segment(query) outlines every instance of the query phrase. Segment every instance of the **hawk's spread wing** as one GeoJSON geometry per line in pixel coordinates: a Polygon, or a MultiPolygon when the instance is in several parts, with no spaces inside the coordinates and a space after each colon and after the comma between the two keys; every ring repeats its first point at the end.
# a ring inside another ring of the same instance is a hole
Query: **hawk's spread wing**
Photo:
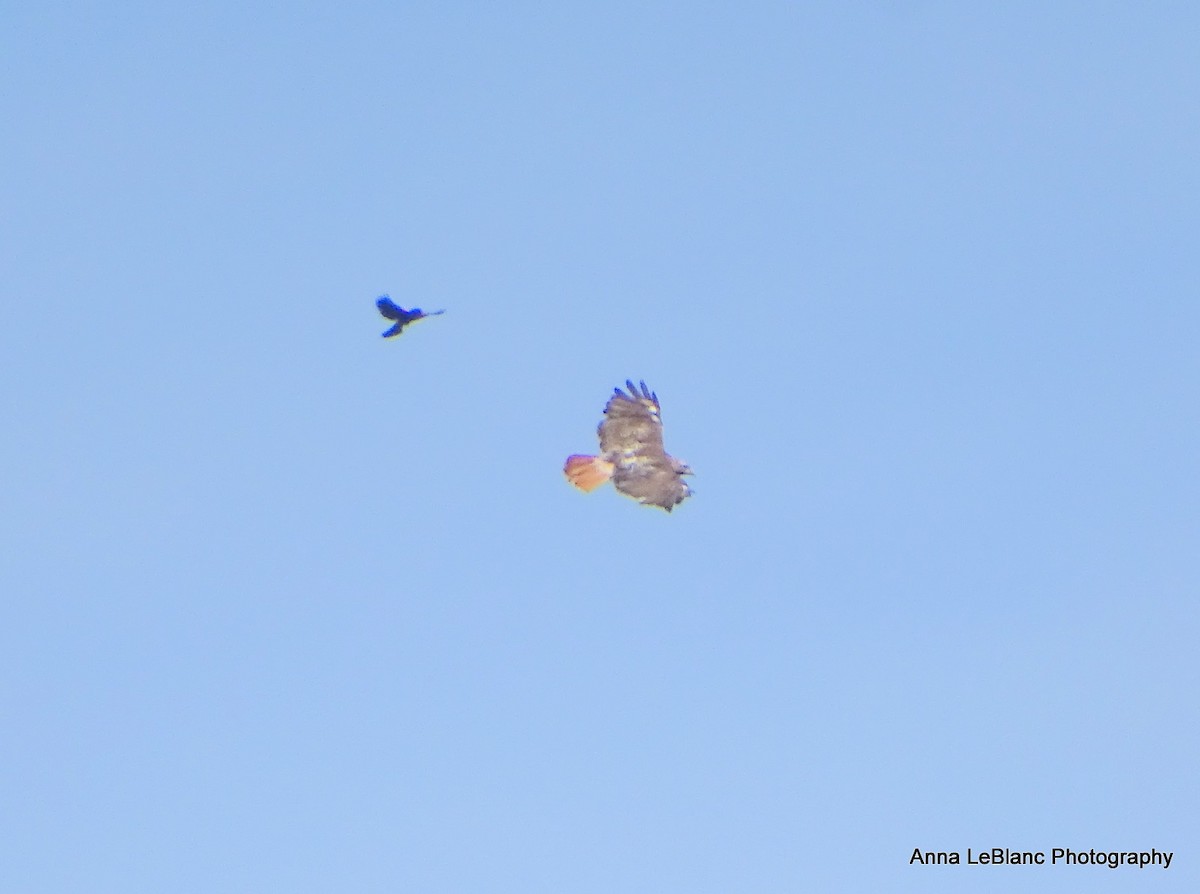
{"type": "Polygon", "coordinates": [[[640,383],[641,392],[630,380],[626,382],[630,395],[617,388],[604,409],[605,416],[598,428],[601,453],[621,455],[648,454],[664,455],[661,414],[661,408],[656,395],[647,389],[644,382],[640,383]]]}

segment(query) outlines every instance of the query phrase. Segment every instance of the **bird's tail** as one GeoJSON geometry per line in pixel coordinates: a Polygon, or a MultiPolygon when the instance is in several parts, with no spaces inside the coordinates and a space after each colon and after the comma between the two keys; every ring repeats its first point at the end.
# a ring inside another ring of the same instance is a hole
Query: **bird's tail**
{"type": "Polygon", "coordinates": [[[598,456],[573,455],[567,458],[564,468],[564,473],[570,482],[582,491],[590,492],[609,480],[613,475],[614,465],[598,456]]]}

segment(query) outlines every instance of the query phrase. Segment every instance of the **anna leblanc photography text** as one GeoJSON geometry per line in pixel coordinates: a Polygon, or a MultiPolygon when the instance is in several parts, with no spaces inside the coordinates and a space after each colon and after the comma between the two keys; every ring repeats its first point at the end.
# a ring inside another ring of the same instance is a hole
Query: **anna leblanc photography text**
{"type": "Polygon", "coordinates": [[[965,861],[958,851],[923,851],[915,847],[909,859],[910,865],[1041,865],[1105,866],[1112,869],[1128,866],[1142,869],[1152,866],[1158,866],[1164,869],[1169,869],[1175,852],[1156,851],[1120,851],[1074,850],[1067,848],[1055,848],[1050,851],[1048,860],[1045,851],[1017,851],[1001,848],[978,851],[967,848],[965,861]]]}

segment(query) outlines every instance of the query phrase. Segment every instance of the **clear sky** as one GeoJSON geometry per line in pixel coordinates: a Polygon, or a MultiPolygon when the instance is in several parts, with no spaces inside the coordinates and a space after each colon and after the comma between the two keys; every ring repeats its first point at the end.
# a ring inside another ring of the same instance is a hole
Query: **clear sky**
{"type": "Polygon", "coordinates": [[[497,892],[563,894],[848,891],[1200,891],[1200,658],[1200,404],[1200,7],[1193,3],[4,3],[0,48],[0,363],[3,367],[0,512],[0,889],[9,892],[497,892]],[[645,379],[663,400],[667,448],[693,465],[695,496],[669,515],[604,490],[583,496],[562,480],[562,459],[592,449],[604,400],[625,378],[645,379]],[[992,849],[1171,850],[1171,868],[909,866],[911,852],[992,849]],[[372,302],[385,292],[404,305],[447,310],[388,341],[372,302]]]}

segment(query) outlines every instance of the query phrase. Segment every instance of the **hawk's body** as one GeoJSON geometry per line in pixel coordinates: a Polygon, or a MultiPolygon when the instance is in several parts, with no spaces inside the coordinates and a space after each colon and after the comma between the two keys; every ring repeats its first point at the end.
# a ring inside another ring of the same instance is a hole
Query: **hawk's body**
{"type": "Polygon", "coordinates": [[[419,308],[415,308],[410,311],[403,309],[390,300],[389,296],[383,295],[378,298],[376,303],[380,313],[387,319],[394,321],[394,325],[382,334],[384,338],[399,335],[406,325],[428,316],[443,314],[445,311],[424,312],[419,308]]]}
{"type": "Polygon", "coordinates": [[[596,456],[573,455],[567,459],[564,471],[571,483],[585,491],[591,491],[611,478],[616,489],[644,504],[658,506],[669,512],[692,493],[683,478],[693,473],[687,465],[666,453],[663,444],[661,409],[657,396],[641,381],[640,390],[627,380],[628,395],[617,387],[605,408],[605,417],[598,427],[600,453],[596,456]]]}

